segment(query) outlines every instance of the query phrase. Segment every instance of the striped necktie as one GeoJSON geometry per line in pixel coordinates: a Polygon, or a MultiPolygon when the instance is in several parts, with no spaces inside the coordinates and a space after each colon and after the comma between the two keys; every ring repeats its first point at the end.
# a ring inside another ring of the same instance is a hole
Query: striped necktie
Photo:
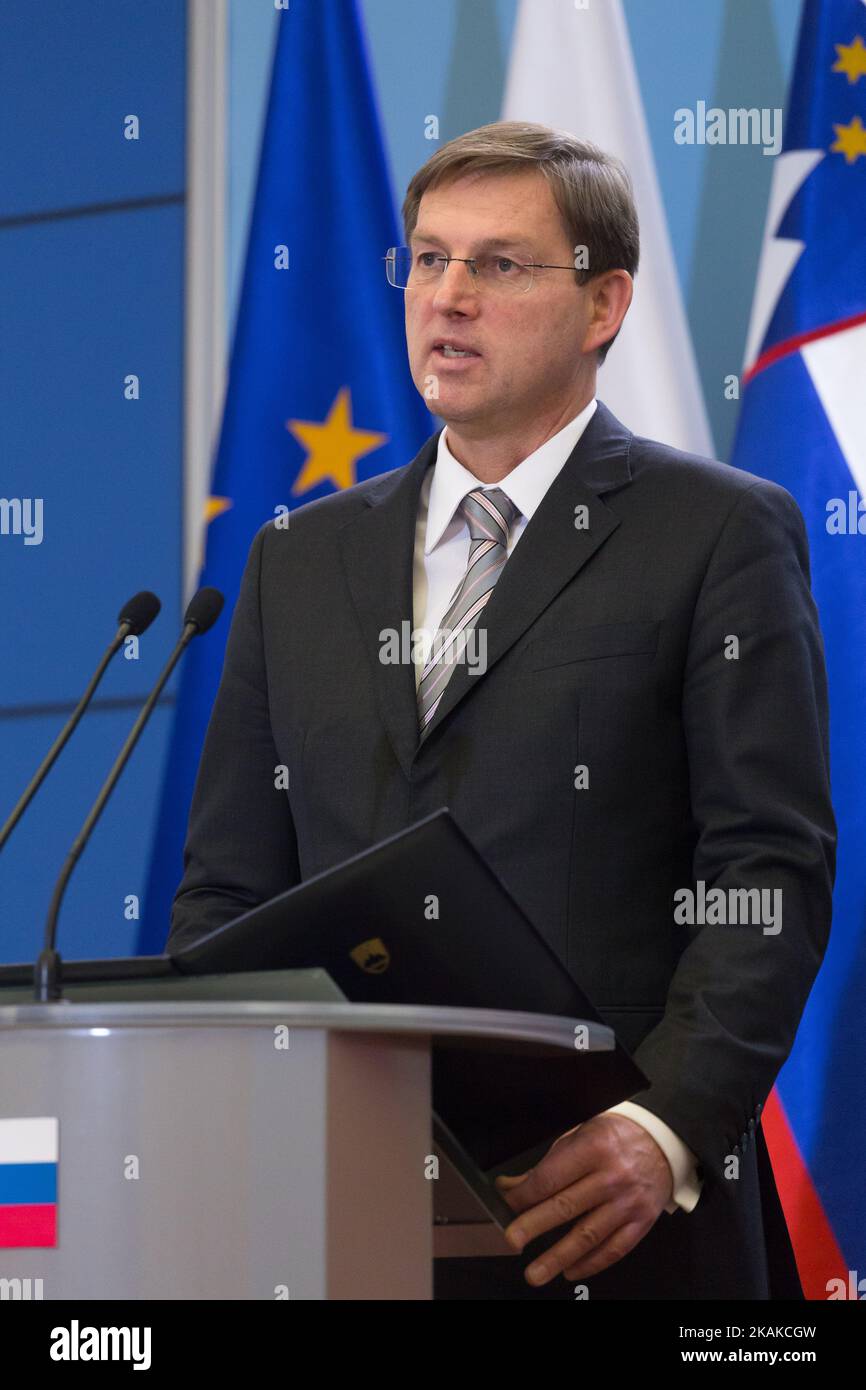
{"type": "Polygon", "coordinates": [[[465,648],[469,629],[475,625],[492,592],[507,558],[507,546],[510,529],[520,511],[499,488],[485,490],[478,488],[466,495],[458,508],[467,520],[471,539],[467,570],[439,626],[422,672],[417,693],[420,733],[422,741],[439,704],[450,677],[465,648]]]}

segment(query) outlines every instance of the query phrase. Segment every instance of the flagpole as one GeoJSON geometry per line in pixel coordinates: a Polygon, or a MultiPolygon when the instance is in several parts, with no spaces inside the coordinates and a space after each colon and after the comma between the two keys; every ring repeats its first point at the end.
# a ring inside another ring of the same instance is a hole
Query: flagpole
{"type": "Polygon", "coordinates": [[[183,606],[195,589],[203,560],[204,507],[210,486],[216,440],[226,387],[227,367],[225,290],[227,95],[227,0],[187,0],[188,23],[186,168],[187,180],[185,262],[183,543],[183,606]]]}

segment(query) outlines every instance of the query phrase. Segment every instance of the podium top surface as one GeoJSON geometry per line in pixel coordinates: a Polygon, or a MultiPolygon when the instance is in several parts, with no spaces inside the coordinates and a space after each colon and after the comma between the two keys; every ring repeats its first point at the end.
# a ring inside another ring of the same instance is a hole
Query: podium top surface
{"type": "Polygon", "coordinates": [[[0,1030],[65,1030],[79,1034],[96,1029],[255,1027],[282,1025],[306,1029],[322,1029],[346,1033],[389,1034],[494,1043],[498,1040],[511,1048],[548,1049],[553,1053],[613,1051],[615,1044],[614,1031],[601,1024],[551,1015],[476,1008],[265,1001],[186,1001],[160,1002],[19,1004],[0,1007],[0,1030]]]}

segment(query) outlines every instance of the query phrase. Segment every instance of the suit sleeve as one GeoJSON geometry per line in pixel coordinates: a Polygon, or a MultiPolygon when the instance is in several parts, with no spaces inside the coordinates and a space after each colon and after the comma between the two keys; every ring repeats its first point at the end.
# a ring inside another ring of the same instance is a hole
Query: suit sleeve
{"type": "Polygon", "coordinates": [[[168,949],[185,945],[300,881],[296,838],[286,789],[278,789],[278,756],[271,729],[260,604],[262,553],[269,526],[257,534],[249,554],[231,624],[222,675],[208,727],[193,796],[184,853],[184,874],[173,903],[168,949]]]}
{"type": "Polygon", "coordinates": [[[787,1057],[829,937],[835,867],[836,827],[830,798],[827,691],[822,638],[810,587],[808,544],[802,516],[791,495],[773,483],[759,481],[742,494],[730,512],[711,555],[695,607],[684,674],[682,710],[696,842],[691,889],[762,889],[761,921],[738,908],[739,926],[705,920],[679,928],[688,935],[670,984],[664,1015],[634,1053],[651,1086],[630,1099],[662,1118],[699,1158],[707,1178],[721,1180],[728,1156],[746,1145],[778,1072],[787,1057]],[[781,908],[779,929],[769,922],[775,903],[781,908]]]}

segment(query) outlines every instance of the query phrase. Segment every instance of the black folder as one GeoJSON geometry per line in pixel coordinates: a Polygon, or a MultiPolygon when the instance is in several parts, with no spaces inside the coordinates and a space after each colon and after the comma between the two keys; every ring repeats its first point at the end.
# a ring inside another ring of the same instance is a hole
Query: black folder
{"type": "MultiPolygon", "coordinates": [[[[481,1008],[546,1014],[596,1023],[605,1023],[582,989],[444,807],[405,830],[258,907],[173,954],[174,968],[191,973],[322,966],[351,1002],[481,1008]]],[[[520,1048],[504,1055],[501,1044],[450,1045],[439,1037],[433,1055],[433,1097],[436,1140],[500,1225],[514,1217],[490,1183],[498,1171],[524,1171],[558,1136],[597,1113],[647,1087],[647,1078],[618,1040],[613,1051],[551,1055],[549,1049],[520,1048]]]]}

